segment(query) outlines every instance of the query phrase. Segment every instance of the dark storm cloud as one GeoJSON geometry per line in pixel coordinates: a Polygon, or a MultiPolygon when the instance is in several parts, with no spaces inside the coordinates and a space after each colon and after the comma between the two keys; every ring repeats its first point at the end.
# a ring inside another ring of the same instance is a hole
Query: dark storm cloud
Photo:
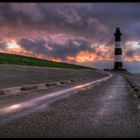
{"type": "Polygon", "coordinates": [[[96,51],[95,48],[91,48],[91,44],[89,42],[80,40],[81,41],[77,40],[69,40],[63,45],[61,45],[57,43],[52,42],[48,43],[48,46],[52,48],[53,50],[52,56],[57,56],[59,58],[63,59],[67,57],[68,56],[75,56],[81,51],[85,51],[94,52],[96,51]],[[75,44],[76,41],[78,44],[75,44]]]}
{"type": "Polygon", "coordinates": [[[91,44],[89,42],[82,40],[69,40],[64,44],[60,44],[55,42],[49,41],[45,42],[44,40],[34,40],[34,41],[27,39],[21,39],[18,43],[20,46],[28,51],[30,51],[34,54],[42,54],[50,58],[54,58],[52,57],[59,58],[64,60],[68,57],[66,56],[75,56],[81,51],[87,51],[94,52],[97,51],[93,48],[91,48],[91,44]]]}
{"type": "Polygon", "coordinates": [[[136,55],[140,56],[140,48],[138,48],[134,50],[130,49],[132,50],[127,50],[125,53],[126,56],[130,57],[134,57],[136,55]]]}
{"type": "Polygon", "coordinates": [[[90,14],[87,5],[84,6],[80,4],[72,5],[74,4],[61,4],[63,5],[57,4],[17,4],[13,3],[15,4],[0,4],[0,18],[1,24],[4,24],[8,26],[16,26],[17,28],[26,27],[26,29],[24,28],[26,30],[28,29],[48,31],[53,32],[55,29],[55,32],[62,32],[70,34],[92,38],[99,40],[103,39],[104,36],[107,35],[108,30],[107,27],[96,18],[90,14]],[[9,10],[4,10],[7,9],[9,10]]]}
{"type": "Polygon", "coordinates": [[[131,57],[135,56],[134,55],[134,50],[129,50],[126,52],[126,56],[131,57]]]}
{"type": "Polygon", "coordinates": [[[27,29],[38,30],[43,30],[53,32],[58,32],[76,35],[85,37],[90,38],[99,42],[103,41],[106,42],[110,41],[109,38],[111,38],[115,27],[119,25],[124,33],[124,40],[133,39],[139,39],[140,31],[139,27],[140,11],[140,3],[133,4],[125,3],[116,4],[112,3],[94,3],[82,4],[78,3],[72,4],[68,3],[68,4],[64,3],[58,4],[52,3],[37,3],[39,4],[32,3],[26,4],[28,3],[23,3],[19,4],[15,3],[8,4],[0,4],[0,19],[1,23],[0,24],[4,23],[9,26],[13,25],[19,27],[23,27],[24,25],[27,29]]]}
{"type": "Polygon", "coordinates": [[[14,11],[11,6],[10,4],[0,4],[0,23],[1,25],[4,24],[8,26],[13,26],[18,25],[19,20],[22,20],[20,21],[24,22],[28,20],[28,16],[18,12],[14,12],[14,11]]]}
{"type": "Polygon", "coordinates": [[[17,43],[20,45],[22,45],[20,46],[26,49],[26,50],[31,51],[34,53],[39,53],[44,54],[45,53],[46,54],[47,53],[47,49],[45,47],[45,41],[44,40],[34,41],[27,39],[22,39],[17,43]]]}

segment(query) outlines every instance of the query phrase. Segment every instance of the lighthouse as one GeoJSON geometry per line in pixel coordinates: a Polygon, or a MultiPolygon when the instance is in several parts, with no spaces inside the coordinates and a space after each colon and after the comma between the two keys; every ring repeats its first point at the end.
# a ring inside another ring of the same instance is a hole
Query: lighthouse
{"type": "Polygon", "coordinates": [[[114,34],[115,38],[115,44],[114,59],[114,70],[124,70],[123,67],[122,53],[121,42],[121,38],[122,34],[119,27],[117,27],[114,34]]]}

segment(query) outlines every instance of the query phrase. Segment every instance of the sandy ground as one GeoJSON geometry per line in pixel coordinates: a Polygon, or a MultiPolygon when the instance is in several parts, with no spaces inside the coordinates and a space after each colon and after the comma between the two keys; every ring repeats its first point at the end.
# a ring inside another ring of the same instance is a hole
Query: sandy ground
{"type": "Polygon", "coordinates": [[[0,65],[0,88],[6,88],[25,85],[32,84],[34,84],[54,82],[65,80],[78,79],[78,78],[89,77],[95,79],[95,80],[103,77],[107,76],[107,75],[98,70],[76,70],[72,69],[54,68],[38,67],[26,66],[8,65],[0,65]]]}

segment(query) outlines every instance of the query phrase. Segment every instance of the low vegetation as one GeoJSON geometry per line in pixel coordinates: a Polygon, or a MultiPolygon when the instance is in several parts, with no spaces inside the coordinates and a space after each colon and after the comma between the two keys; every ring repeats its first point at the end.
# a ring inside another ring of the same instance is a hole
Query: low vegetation
{"type": "Polygon", "coordinates": [[[61,68],[65,68],[80,69],[93,69],[95,68],[86,67],[78,65],[70,64],[66,63],[62,63],[50,61],[42,59],[34,58],[35,57],[30,57],[19,55],[14,54],[0,53],[0,64],[8,64],[21,65],[32,66],[47,67],[61,68]]]}

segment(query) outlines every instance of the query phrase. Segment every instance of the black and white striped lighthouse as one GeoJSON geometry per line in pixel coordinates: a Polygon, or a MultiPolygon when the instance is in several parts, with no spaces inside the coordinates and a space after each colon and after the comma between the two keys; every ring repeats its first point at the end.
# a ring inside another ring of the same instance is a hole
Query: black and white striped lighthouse
{"type": "Polygon", "coordinates": [[[121,34],[120,28],[117,27],[114,34],[115,38],[115,45],[114,58],[114,62],[115,60],[114,65],[114,70],[123,70],[122,54],[121,42],[121,38],[122,32],[121,34]]]}

